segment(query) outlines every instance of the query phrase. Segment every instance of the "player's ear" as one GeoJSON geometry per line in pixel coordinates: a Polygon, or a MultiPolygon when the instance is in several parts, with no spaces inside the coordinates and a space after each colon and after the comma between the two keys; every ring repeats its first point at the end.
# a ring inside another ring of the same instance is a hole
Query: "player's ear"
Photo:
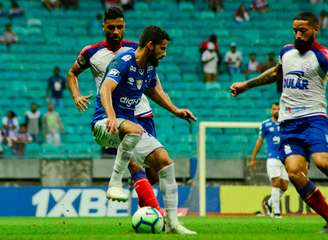
{"type": "Polygon", "coordinates": [[[102,30],[105,31],[105,27],[103,22],[102,25],[102,30]]]}
{"type": "Polygon", "coordinates": [[[149,41],[146,45],[146,46],[151,52],[154,48],[154,46],[152,41],[149,41]]]}

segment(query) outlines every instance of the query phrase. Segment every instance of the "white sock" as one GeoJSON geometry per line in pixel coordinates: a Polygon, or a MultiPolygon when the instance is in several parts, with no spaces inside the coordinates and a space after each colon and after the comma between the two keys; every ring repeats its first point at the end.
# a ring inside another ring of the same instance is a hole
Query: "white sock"
{"type": "Polygon", "coordinates": [[[175,176],[174,164],[173,163],[163,168],[159,171],[159,183],[160,189],[163,194],[164,206],[167,213],[168,221],[171,226],[173,226],[177,225],[178,221],[177,212],[178,201],[178,197],[177,186],[175,176]]]}
{"type": "Polygon", "coordinates": [[[280,188],[272,187],[272,191],[271,195],[272,201],[272,206],[275,214],[280,214],[280,190],[281,192],[280,188]]]}
{"type": "Polygon", "coordinates": [[[113,169],[109,185],[117,186],[121,186],[122,184],[122,178],[125,171],[128,167],[129,162],[131,158],[132,152],[136,145],[140,140],[141,136],[137,134],[126,134],[121,142],[118,147],[113,169]]]}

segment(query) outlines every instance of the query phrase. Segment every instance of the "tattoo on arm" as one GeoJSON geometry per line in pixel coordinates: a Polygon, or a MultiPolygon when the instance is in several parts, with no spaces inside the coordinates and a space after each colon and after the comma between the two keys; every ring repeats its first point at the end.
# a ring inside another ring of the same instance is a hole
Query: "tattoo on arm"
{"type": "Polygon", "coordinates": [[[267,84],[272,83],[282,78],[282,66],[283,65],[279,64],[274,67],[269,69],[257,77],[254,78],[247,81],[246,82],[247,87],[250,88],[251,88],[267,84]]]}

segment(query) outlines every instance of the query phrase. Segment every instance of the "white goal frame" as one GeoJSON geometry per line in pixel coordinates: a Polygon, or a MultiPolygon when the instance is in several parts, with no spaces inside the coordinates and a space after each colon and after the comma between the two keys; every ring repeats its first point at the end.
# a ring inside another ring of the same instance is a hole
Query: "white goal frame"
{"type": "Polygon", "coordinates": [[[262,122],[208,122],[204,121],[199,123],[198,142],[198,157],[199,191],[199,216],[206,216],[206,129],[209,128],[260,128],[262,122]]]}

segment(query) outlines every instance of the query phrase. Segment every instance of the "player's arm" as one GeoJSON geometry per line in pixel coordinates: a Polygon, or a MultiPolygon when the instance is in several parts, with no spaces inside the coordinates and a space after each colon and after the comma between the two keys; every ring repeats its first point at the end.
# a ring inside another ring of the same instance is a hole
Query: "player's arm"
{"type": "Polygon", "coordinates": [[[89,105],[90,105],[89,99],[93,96],[91,95],[85,96],[81,96],[81,94],[78,85],[78,78],[79,74],[83,71],[76,62],[75,62],[69,70],[68,72],[66,81],[71,94],[75,104],[79,111],[83,111],[87,110],[88,106],[89,105]]]}
{"type": "Polygon", "coordinates": [[[110,134],[114,134],[116,131],[116,115],[113,107],[112,98],[112,93],[115,89],[117,85],[117,83],[111,79],[107,78],[108,79],[105,79],[100,89],[100,94],[101,102],[106,114],[108,119],[107,128],[110,134]]]}
{"type": "Polygon", "coordinates": [[[249,163],[249,167],[250,167],[255,170],[256,168],[256,159],[257,155],[261,148],[263,143],[263,137],[261,136],[259,136],[252,152],[251,159],[251,161],[249,163]]]}
{"type": "Polygon", "coordinates": [[[258,76],[252,79],[242,82],[238,82],[231,85],[230,88],[232,95],[232,96],[236,96],[249,89],[259,86],[267,84],[272,83],[282,78],[282,66],[283,65],[279,64],[267,70],[258,76]]]}
{"type": "Polygon", "coordinates": [[[182,118],[187,120],[196,121],[197,119],[189,109],[181,109],[174,105],[167,94],[163,89],[159,81],[156,81],[156,85],[153,87],[148,88],[145,92],[145,94],[159,105],[164,108],[178,117],[182,118]]]}

